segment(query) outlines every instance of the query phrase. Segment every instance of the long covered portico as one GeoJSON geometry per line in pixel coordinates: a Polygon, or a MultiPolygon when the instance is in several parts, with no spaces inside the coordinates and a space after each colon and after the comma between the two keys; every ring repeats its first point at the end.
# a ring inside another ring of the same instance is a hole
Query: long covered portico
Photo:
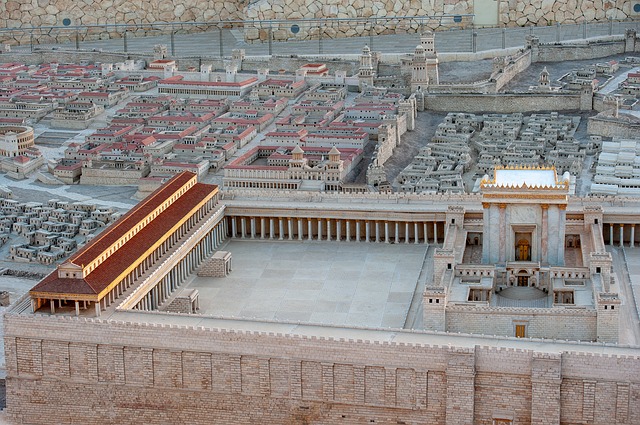
{"type": "Polygon", "coordinates": [[[149,311],[158,309],[188,277],[198,268],[202,261],[210,256],[224,241],[226,237],[226,223],[222,218],[222,208],[216,214],[212,215],[206,223],[194,232],[188,235],[184,243],[168,256],[161,266],[151,270],[140,278],[141,285],[136,292],[118,307],[124,309],[130,308],[149,311]]]}
{"type": "Polygon", "coordinates": [[[176,258],[174,254],[185,249],[194,250],[194,254],[180,256],[171,267],[178,265],[172,276],[172,284],[164,287],[168,289],[180,283],[178,278],[194,267],[198,258],[215,244],[214,238],[220,243],[227,233],[224,220],[224,205],[218,203],[218,191],[216,186],[197,183],[197,175],[185,172],[176,176],[140,203],[44,279],[30,291],[31,307],[34,312],[47,306],[54,315],[57,309],[67,309],[63,313],[69,314],[69,303],[73,303],[76,315],[80,315],[82,310],[94,309],[97,316],[130,288],[157,270],[170,265],[169,258],[176,258]],[[196,234],[201,235],[194,240],[196,234]]]}
{"type": "Polygon", "coordinates": [[[394,217],[385,218],[335,217],[329,215],[321,217],[310,217],[271,215],[234,215],[230,213],[226,219],[230,237],[237,238],[277,240],[314,240],[397,243],[437,243],[442,242],[444,235],[444,220],[433,219],[428,221],[423,218],[407,216],[406,218],[394,217]]]}

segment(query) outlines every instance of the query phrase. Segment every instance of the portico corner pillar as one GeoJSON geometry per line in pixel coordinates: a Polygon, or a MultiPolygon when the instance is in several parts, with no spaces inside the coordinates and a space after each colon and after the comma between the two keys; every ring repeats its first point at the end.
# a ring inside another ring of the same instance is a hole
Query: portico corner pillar
{"type": "Polygon", "coordinates": [[[541,205],[542,211],[541,248],[541,260],[543,264],[548,264],[548,211],[549,207],[546,203],[541,205]]]}
{"type": "Polygon", "coordinates": [[[474,423],[475,383],[475,348],[449,348],[447,355],[446,378],[446,417],[445,421],[446,425],[466,425],[474,423]]]}
{"type": "Polygon", "coordinates": [[[500,204],[499,207],[499,260],[502,264],[506,262],[506,204],[500,204]]]}
{"type": "Polygon", "coordinates": [[[533,352],[531,376],[532,401],[531,410],[531,425],[548,425],[560,423],[560,389],[562,379],[561,374],[561,354],[533,352]]]}

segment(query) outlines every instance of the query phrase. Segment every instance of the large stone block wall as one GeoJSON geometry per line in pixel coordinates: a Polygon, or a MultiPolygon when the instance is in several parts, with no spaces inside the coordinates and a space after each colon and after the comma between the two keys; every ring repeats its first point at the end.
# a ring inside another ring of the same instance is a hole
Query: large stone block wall
{"type": "MultiPolygon", "coordinates": [[[[446,22],[441,22],[437,19],[423,19],[428,16],[466,14],[474,14],[474,0],[451,1],[447,0],[412,1],[390,0],[371,2],[360,0],[344,3],[334,1],[296,0],[284,2],[273,0],[262,0],[247,2],[234,2],[223,0],[209,0],[202,2],[191,0],[177,0],[173,2],[164,2],[157,0],[107,0],[100,2],[75,2],[68,0],[5,0],[6,16],[0,19],[0,27],[14,28],[46,26],[62,26],[64,19],[71,19],[71,25],[120,24],[144,24],[164,22],[215,22],[221,20],[292,20],[304,18],[344,18],[345,22],[325,28],[324,37],[344,37],[359,35],[369,35],[369,26],[363,23],[354,25],[347,19],[354,18],[377,18],[381,20],[372,27],[373,34],[383,34],[398,30],[416,32],[422,28],[422,22],[435,29],[459,25],[450,19],[446,22]],[[395,16],[414,16],[418,19],[402,21],[384,20],[395,16]]],[[[632,10],[632,2],[628,0],[568,0],[533,2],[523,2],[512,0],[499,0],[498,24],[509,26],[550,25],[556,23],[572,23],[626,19],[635,17],[632,10]]],[[[263,27],[245,25],[247,40],[266,39],[267,33],[263,27]]],[[[275,39],[285,39],[294,35],[289,31],[290,24],[274,27],[273,35],[275,39]]],[[[298,35],[317,37],[318,29],[303,29],[298,35]]],[[[153,30],[140,28],[139,35],[162,31],[158,28],[153,30]]],[[[111,37],[120,36],[120,32],[112,28],[111,37]]]]}
{"type": "Polygon", "coordinates": [[[22,423],[49,424],[53,417],[71,423],[162,424],[166,423],[221,424],[268,423],[346,424],[369,423],[490,424],[495,417],[512,417],[517,424],[561,423],[640,424],[640,357],[613,357],[564,351],[559,344],[555,355],[524,349],[503,349],[477,345],[455,346],[465,338],[456,337],[448,347],[386,342],[381,331],[360,331],[372,340],[351,340],[160,325],[8,314],[5,325],[8,414],[22,423]]]}
{"type": "MultiPolygon", "coordinates": [[[[445,0],[431,0],[427,2],[392,0],[373,2],[358,0],[343,5],[338,2],[321,3],[313,0],[296,0],[284,3],[274,0],[259,0],[248,5],[244,12],[247,20],[287,20],[305,18],[340,18],[346,20],[356,18],[376,18],[380,20],[371,28],[372,34],[385,34],[397,29],[403,31],[415,31],[421,29],[422,22],[431,29],[443,29],[455,25],[451,20],[443,21],[427,17],[441,15],[474,14],[474,0],[449,1],[445,0]],[[401,22],[384,20],[396,16],[418,17],[418,19],[401,22]]],[[[557,23],[571,24],[583,22],[604,21],[609,19],[622,20],[633,17],[632,2],[625,0],[562,0],[558,1],[526,2],[511,0],[499,0],[498,25],[505,26],[551,25],[557,23]]],[[[347,21],[343,24],[335,24],[325,30],[326,37],[346,37],[369,34],[370,27],[363,22],[355,25],[347,21]]],[[[286,24],[275,28],[274,38],[285,38],[292,36],[286,24]]],[[[266,31],[257,27],[246,35],[249,40],[265,38],[266,31]]],[[[316,38],[318,31],[310,28],[307,34],[316,38]]]]}
{"type": "Polygon", "coordinates": [[[638,134],[640,134],[640,124],[635,117],[624,115],[624,111],[620,111],[620,119],[615,119],[611,116],[602,116],[590,117],[588,120],[587,129],[589,134],[598,135],[604,137],[631,138],[637,138],[638,134]]]}
{"type": "Polygon", "coordinates": [[[568,44],[547,44],[541,45],[532,49],[532,62],[558,62],[572,60],[584,60],[605,57],[626,52],[624,40],[618,37],[614,40],[598,41],[581,44],[576,43],[568,44]]]}
{"type": "Polygon", "coordinates": [[[5,0],[4,4],[6,8],[7,16],[0,19],[0,27],[13,28],[47,26],[63,26],[63,19],[71,19],[71,25],[120,24],[144,24],[160,22],[204,22],[242,19],[243,15],[240,2],[235,2],[216,0],[197,1],[193,0],[175,0],[171,2],[166,2],[158,0],[106,0],[98,2],[88,1],[80,2],[68,0],[5,0]]]}
{"type": "Polygon", "coordinates": [[[505,113],[551,111],[576,110],[580,109],[580,96],[572,94],[553,95],[539,94],[530,94],[526,96],[514,94],[451,94],[425,95],[425,109],[444,112],[461,111],[472,113],[490,112],[495,113],[505,113]]]}

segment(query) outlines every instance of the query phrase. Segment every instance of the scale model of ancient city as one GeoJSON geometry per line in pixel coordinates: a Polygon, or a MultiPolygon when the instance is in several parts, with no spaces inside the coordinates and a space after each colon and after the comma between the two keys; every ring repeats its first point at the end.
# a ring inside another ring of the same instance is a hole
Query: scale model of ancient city
{"type": "Polygon", "coordinates": [[[148,0],[122,14],[123,4],[72,7],[61,0],[8,1],[0,32],[0,307],[4,348],[0,360],[1,393],[7,391],[0,423],[17,424],[402,424],[467,425],[640,424],[640,20],[640,2],[615,0],[535,2],[469,1],[332,3],[260,0],[243,4],[212,1],[196,7],[188,0],[153,6],[148,0]],[[494,7],[499,20],[483,26],[483,7],[494,7]],[[109,19],[136,24],[109,29],[109,19]],[[216,24],[179,26],[175,23],[212,21],[216,24]]]}

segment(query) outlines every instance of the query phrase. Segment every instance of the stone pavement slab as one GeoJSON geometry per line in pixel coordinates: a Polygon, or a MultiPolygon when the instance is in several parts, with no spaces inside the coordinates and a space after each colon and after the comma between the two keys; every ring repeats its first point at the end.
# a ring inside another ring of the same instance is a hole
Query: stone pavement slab
{"type": "Polygon", "coordinates": [[[194,277],[184,290],[195,288],[199,290],[201,313],[206,315],[263,320],[305,322],[330,325],[402,328],[411,302],[424,255],[425,246],[412,244],[379,244],[356,242],[281,241],[231,240],[223,249],[232,253],[233,270],[227,278],[194,277]]]}

